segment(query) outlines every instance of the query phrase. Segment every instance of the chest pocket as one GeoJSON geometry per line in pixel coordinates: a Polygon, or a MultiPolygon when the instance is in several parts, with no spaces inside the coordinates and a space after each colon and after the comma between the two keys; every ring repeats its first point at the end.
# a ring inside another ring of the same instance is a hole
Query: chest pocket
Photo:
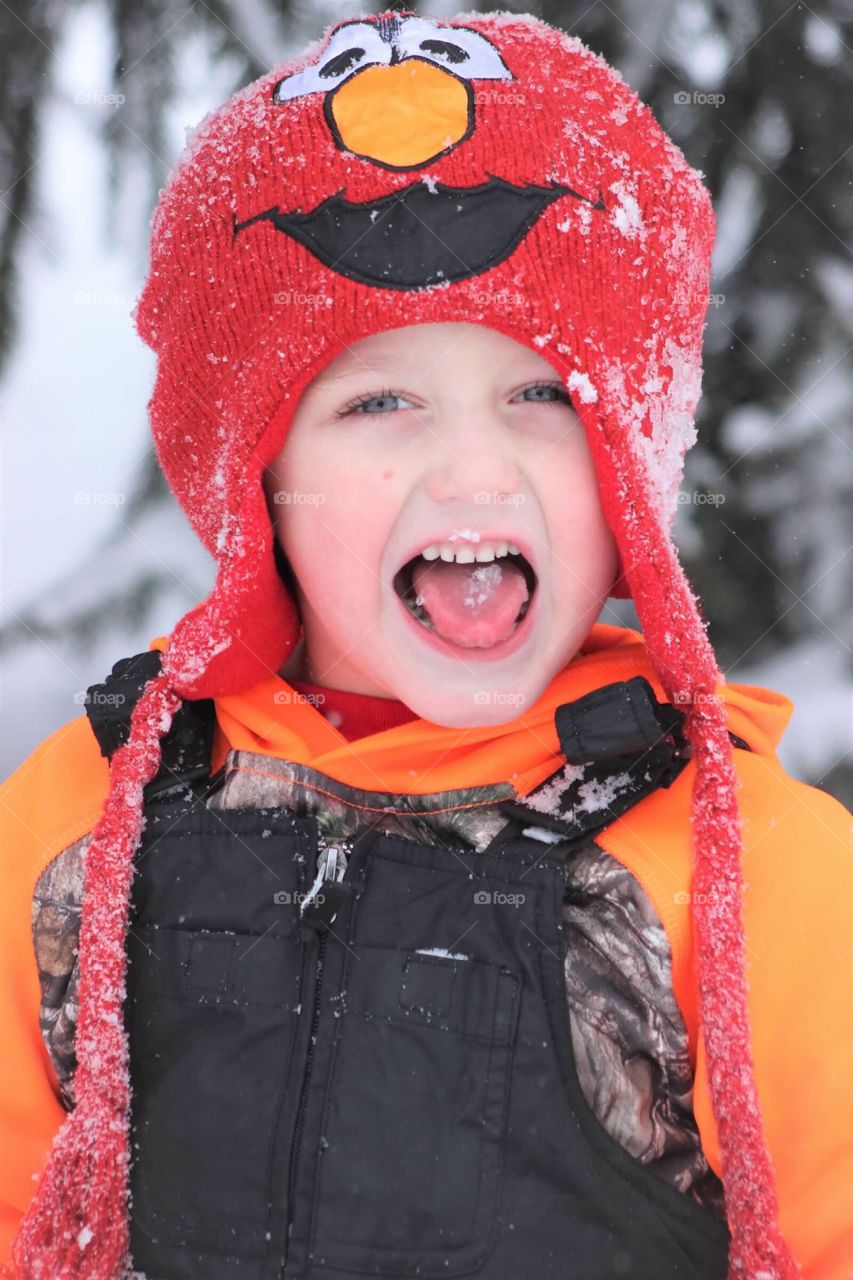
{"type": "Polygon", "coordinates": [[[132,1220],[153,1242],[249,1255],[266,1253],[270,1210],[271,1146],[295,1029],[299,971],[296,941],[290,937],[135,925],[128,936],[128,999],[125,1006],[131,1045],[131,1077],[140,1084],[132,1099],[132,1220]]]}
{"type": "Polygon", "coordinates": [[[427,1277],[465,1274],[476,1268],[489,1249],[495,1233],[510,1075],[520,1000],[520,976],[507,967],[471,959],[363,945],[350,965],[324,1113],[313,1250],[315,1262],[347,1271],[427,1277]]]}

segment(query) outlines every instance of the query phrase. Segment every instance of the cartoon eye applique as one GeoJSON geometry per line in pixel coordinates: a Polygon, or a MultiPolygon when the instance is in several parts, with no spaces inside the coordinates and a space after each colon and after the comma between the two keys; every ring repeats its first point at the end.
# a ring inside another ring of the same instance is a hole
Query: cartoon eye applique
{"type": "Polygon", "coordinates": [[[428,19],[414,17],[402,20],[396,42],[404,56],[423,58],[452,69],[456,74],[468,79],[515,79],[495,46],[479,32],[463,27],[443,26],[428,19]]]}
{"type": "Polygon", "coordinates": [[[413,169],[447,153],[469,137],[474,128],[475,104],[472,79],[515,79],[494,44],[474,30],[440,24],[426,18],[391,15],[372,21],[358,20],[343,23],[332,33],[324,50],[314,64],[276,83],[272,99],[277,105],[313,93],[323,93],[323,113],[337,148],[388,169],[413,169]]]}
{"type": "Polygon", "coordinates": [[[346,24],[333,33],[319,61],[278,82],[273,91],[273,102],[280,103],[317,92],[329,92],[356,70],[372,64],[388,64],[391,60],[391,47],[382,37],[376,24],[361,21],[346,24]]]}
{"type": "Polygon", "coordinates": [[[342,24],[331,36],[323,53],[317,62],[278,82],[273,91],[273,102],[280,103],[312,93],[328,93],[357,71],[370,66],[390,66],[408,58],[418,58],[437,67],[446,67],[465,79],[514,79],[495,46],[479,33],[467,28],[443,26],[424,18],[411,17],[367,22],[358,20],[342,24]]]}

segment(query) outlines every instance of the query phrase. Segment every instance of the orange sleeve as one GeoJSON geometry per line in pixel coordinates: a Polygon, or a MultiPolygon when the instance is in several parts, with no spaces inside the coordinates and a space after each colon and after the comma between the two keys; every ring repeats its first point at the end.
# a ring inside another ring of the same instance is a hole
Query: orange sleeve
{"type": "Polygon", "coordinates": [[[107,792],[109,772],[84,714],[49,736],[0,787],[0,1004],[0,1032],[4,1049],[0,1055],[0,1274],[11,1276],[11,1245],[19,1222],[35,1192],[35,1179],[43,1167],[53,1139],[66,1115],[59,1097],[58,1084],[39,1026],[40,985],[31,932],[31,910],[34,885],[45,866],[59,853],[94,827],[107,792]]]}
{"type": "MultiPolygon", "coordinates": [[[[790,778],[776,761],[737,751],[744,818],[744,916],[751,1033],[758,1094],[767,1145],[775,1171],[780,1227],[807,1280],[849,1280],[853,1255],[853,862],[850,845],[850,815],[835,798],[790,778]]],[[[704,1150],[715,1169],[720,1172],[719,1142],[711,1110],[704,1043],[699,1039],[694,1102],[704,1150]]]]}

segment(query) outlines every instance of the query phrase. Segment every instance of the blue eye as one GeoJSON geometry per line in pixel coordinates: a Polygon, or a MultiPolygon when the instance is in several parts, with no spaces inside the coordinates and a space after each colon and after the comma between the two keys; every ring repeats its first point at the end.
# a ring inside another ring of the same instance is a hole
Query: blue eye
{"type": "Polygon", "coordinates": [[[571,399],[565,388],[560,383],[541,383],[523,389],[520,394],[526,396],[531,392],[550,392],[557,393],[552,397],[544,398],[536,395],[530,402],[537,403],[563,403],[571,406],[571,399]]]}
{"type": "Polygon", "coordinates": [[[357,414],[361,416],[379,416],[385,413],[386,409],[393,411],[395,407],[392,403],[388,406],[388,402],[405,398],[403,393],[386,388],[379,393],[369,396],[359,397],[350,402],[335,414],[339,418],[357,414]],[[370,408],[371,405],[381,405],[385,402],[384,407],[376,408],[370,408]]]}

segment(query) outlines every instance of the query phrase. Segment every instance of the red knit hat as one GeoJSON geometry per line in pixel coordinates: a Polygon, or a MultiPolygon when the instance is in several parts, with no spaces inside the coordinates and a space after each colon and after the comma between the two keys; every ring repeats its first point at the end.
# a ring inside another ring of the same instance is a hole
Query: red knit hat
{"type": "Polygon", "coordinates": [[[740,830],[725,711],[714,690],[723,680],[669,534],[698,399],[715,218],[702,180],[620,75],[578,40],[527,15],[469,13],[447,21],[391,12],[337,22],[301,55],[247,86],[197,127],[153,214],[150,271],[136,311],[137,329],[159,358],[150,411],[158,457],[176,495],[219,568],[211,595],[176,623],[162,667],[133,711],[131,739],[112,759],[110,794],[86,855],[75,1107],[58,1134],[40,1187],[16,1240],[16,1259],[24,1277],[113,1279],[127,1268],[128,1083],[121,1003],[124,992],[124,939],[133,851],[141,833],[142,786],[159,770],[160,742],[182,700],[236,693],[279,669],[300,636],[296,606],[277,572],[262,475],[280,451],[301,392],[326,363],[362,337],[412,323],[459,321],[484,324],[545,355],[561,372],[591,449],[604,513],[618,548],[635,605],[661,686],[682,709],[695,763],[693,908],[697,943],[700,1003],[731,1231],[730,1277],[772,1280],[800,1274],[779,1231],[772,1170],[762,1134],[749,1042],[741,907],[740,830]]]}

